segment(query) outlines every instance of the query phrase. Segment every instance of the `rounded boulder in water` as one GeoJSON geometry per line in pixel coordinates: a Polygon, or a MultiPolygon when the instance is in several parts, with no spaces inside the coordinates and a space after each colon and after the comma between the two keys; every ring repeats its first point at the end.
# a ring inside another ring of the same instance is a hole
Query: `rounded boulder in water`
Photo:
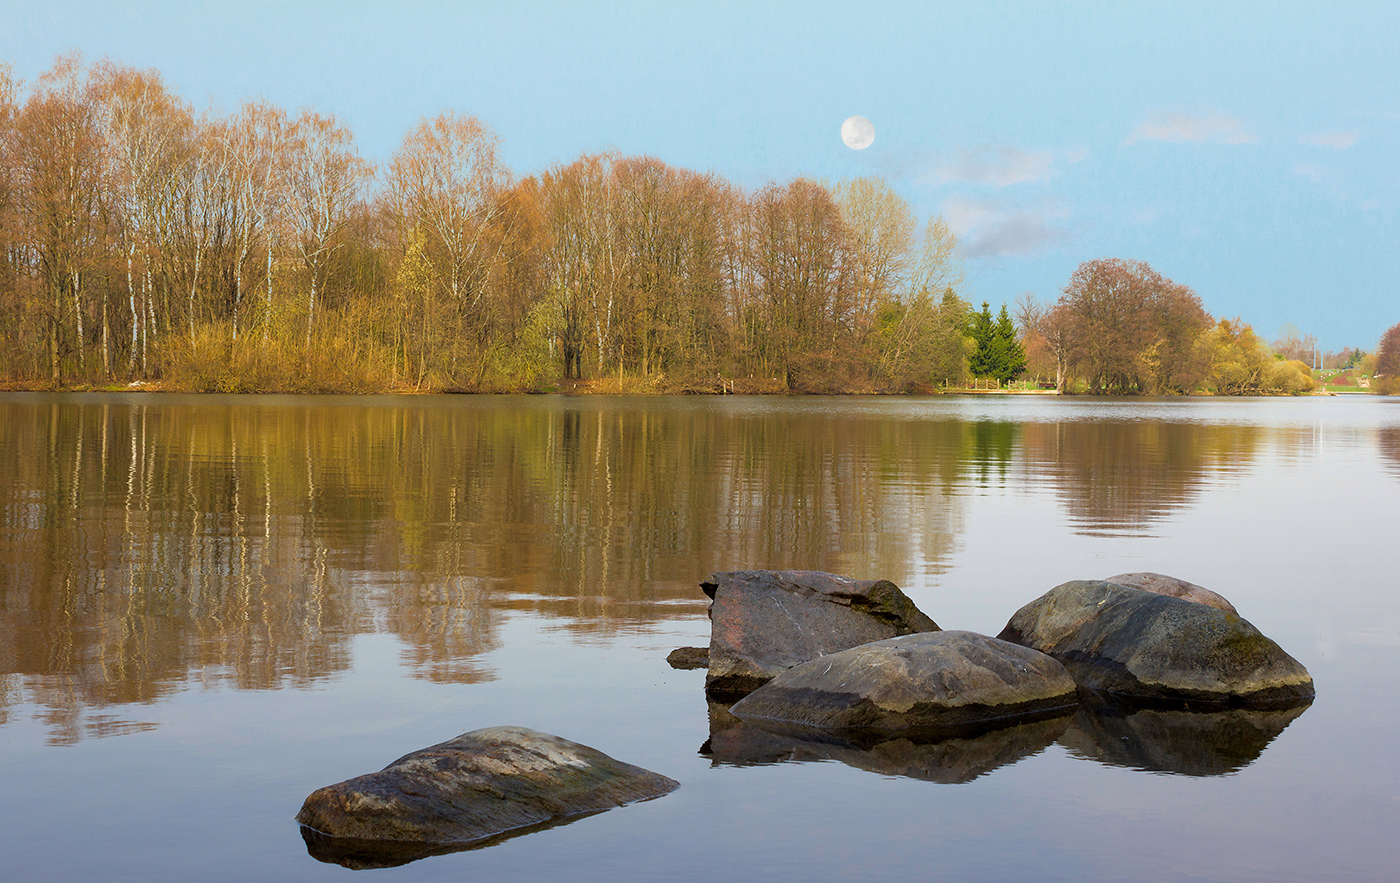
{"type": "Polygon", "coordinates": [[[1286,707],[1312,701],[1314,693],[1313,681],[1306,668],[1246,620],[1233,613],[1179,598],[1105,581],[1072,581],[1056,587],[1016,612],[998,637],[1047,653],[1064,663],[1080,687],[1137,700],[1193,704],[1208,707],[1286,707]]]}
{"type": "Polygon", "coordinates": [[[781,673],[734,705],[731,712],[742,718],[829,729],[925,735],[952,734],[1002,725],[1071,708],[1076,704],[1076,684],[1063,666],[1043,653],[968,631],[941,631],[909,635],[873,642],[806,662],[781,673]]]}

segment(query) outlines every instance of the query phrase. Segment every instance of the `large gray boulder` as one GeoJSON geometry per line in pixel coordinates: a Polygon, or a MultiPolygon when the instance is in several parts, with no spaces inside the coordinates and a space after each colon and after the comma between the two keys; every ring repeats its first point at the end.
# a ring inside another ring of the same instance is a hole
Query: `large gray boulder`
{"type": "Polygon", "coordinates": [[[911,734],[922,737],[953,734],[1002,725],[1019,719],[1059,712],[1076,704],[1076,684],[1062,665],[1042,653],[972,632],[942,631],[903,636],[866,644],[798,665],[781,673],[734,705],[730,711],[739,718],[837,730],[911,734]]]}
{"type": "Polygon", "coordinates": [[[808,571],[742,571],[716,573],[700,587],[710,598],[711,639],[706,689],[711,697],[726,701],[738,699],[795,665],[859,645],[901,635],[939,631],[936,623],[921,612],[897,586],[888,580],[858,580],[827,573],[808,571]]]}
{"type": "Polygon", "coordinates": [[[1153,572],[1135,572],[1106,577],[1106,582],[1138,588],[1158,594],[1166,595],[1220,609],[1231,614],[1238,615],[1238,611],[1227,599],[1215,592],[1176,577],[1153,572]]]}
{"type": "Polygon", "coordinates": [[[1243,618],[1216,608],[1170,596],[1105,581],[1073,581],[1058,586],[1016,612],[998,637],[1048,653],[1065,664],[1079,686],[1131,699],[1214,706],[1284,707],[1311,701],[1314,694],[1313,680],[1305,668],[1243,618]]]}
{"type": "Polygon", "coordinates": [[[519,727],[495,727],[469,732],[443,743],[405,755],[382,770],[319,789],[309,795],[295,820],[325,838],[347,839],[362,852],[366,841],[384,842],[387,855],[403,854],[396,844],[465,844],[532,826],[539,826],[664,795],[679,786],[675,780],[617,760],[589,747],[554,736],[519,727]]]}

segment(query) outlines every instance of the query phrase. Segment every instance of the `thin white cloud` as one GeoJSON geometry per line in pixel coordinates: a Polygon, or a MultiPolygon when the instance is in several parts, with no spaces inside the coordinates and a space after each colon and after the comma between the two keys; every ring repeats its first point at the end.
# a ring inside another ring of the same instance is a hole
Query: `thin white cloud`
{"type": "Polygon", "coordinates": [[[1253,143],[1258,140],[1256,136],[1246,130],[1241,119],[1216,112],[1205,114],[1192,114],[1176,112],[1160,112],[1150,117],[1131,132],[1124,141],[1124,147],[1140,141],[1186,142],[1193,143],[1218,142],[1234,145],[1253,143]]]}
{"type": "Polygon", "coordinates": [[[1320,182],[1323,178],[1323,171],[1317,166],[1310,163],[1302,163],[1297,165],[1292,169],[1293,173],[1300,176],[1308,179],[1314,182],[1320,182]]]}
{"type": "Polygon", "coordinates": [[[936,161],[927,180],[937,184],[964,182],[1004,187],[1019,183],[1046,180],[1055,174],[1054,164],[1055,156],[1051,151],[1026,151],[1010,145],[991,145],[962,151],[955,158],[936,161]]]}
{"type": "Polygon", "coordinates": [[[943,203],[940,212],[961,241],[963,253],[969,258],[988,258],[1032,254],[1066,243],[1072,238],[1070,232],[1052,223],[1064,218],[1064,213],[1053,206],[1029,207],[1010,206],[999,200],[953,197],[943,203]]]}
{"type": "Polygon", "coordinates": [[[1320,132],[1302,136],[1298,139],[1302,143],[1317,146],[1330,148],[1336,152],[1350,148],[1357,142],[1359,133],[1355,130],[1339,132],[1320,132]]]}

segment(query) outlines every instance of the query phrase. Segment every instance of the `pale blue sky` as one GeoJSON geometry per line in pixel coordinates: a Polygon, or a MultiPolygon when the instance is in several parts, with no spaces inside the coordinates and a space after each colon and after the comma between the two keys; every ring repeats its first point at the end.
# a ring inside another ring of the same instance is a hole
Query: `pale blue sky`
{"type": "Polygon", "coordinates": [[[419,117],[451,109],[476,115],[499,131],[506,162],[522,176],[606,147],[720,175],[750,188],[803,175],[834,180],[873,172],[887,178],[922,214],[941,213],[960,232],[968,257],[968,297],[999,304],[1027,291],[1053,301],[1079,262],[1099,257],[1139,258],[1197,291],[1214,316],[1241,316],[1271,340],[1285,321],[1318,335],[1324,348],[1373,347],[1400,309],[1400,3],[459,3],[52,3],[0,1],[0,57],[28,82],[70,50],[161,71],[172,89],[197,106],[229,109],[260,96],[291,110],[308,105],[348,122],[367,158],[383,162],[419,117]],[[865,151],[850,151],[839,139],[839,123],[854,113],[872,120],[877,140],[865,151]]]}

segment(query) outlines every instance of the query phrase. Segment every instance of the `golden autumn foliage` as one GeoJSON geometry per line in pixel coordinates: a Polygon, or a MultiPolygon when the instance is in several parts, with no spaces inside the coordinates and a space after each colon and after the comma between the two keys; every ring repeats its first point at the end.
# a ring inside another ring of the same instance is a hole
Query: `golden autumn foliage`
{"type": "Polygon", "coordinates": [[[105,61],[88,69],[77,56],[63,59],[28,89],[0,68],[0,314],[8,343],[0,353],[0,381],[60,388],[156,384],[169,389],[252,391],[462,390],[520,392],[589,385],[621,391],[871,391],[929,387],[961,376],[964,344],[958,310],[930,308],[930,295],[961,284],[955,238],[941,218],[928,218],[921,237],[913,209],[881,180],[859,179],[830,187],[803,178],[746,192],[714,176],[676,168],[651,157],[590,155],[518,181],[499,159],[499,139],[485,122],[450,112],[420,121],[380,171],[359,156],[352,133],[334,117],[306,109],[295,116],[260,101],[225,115],[198,112],[168,90],[159,73],[105,61]]]}

